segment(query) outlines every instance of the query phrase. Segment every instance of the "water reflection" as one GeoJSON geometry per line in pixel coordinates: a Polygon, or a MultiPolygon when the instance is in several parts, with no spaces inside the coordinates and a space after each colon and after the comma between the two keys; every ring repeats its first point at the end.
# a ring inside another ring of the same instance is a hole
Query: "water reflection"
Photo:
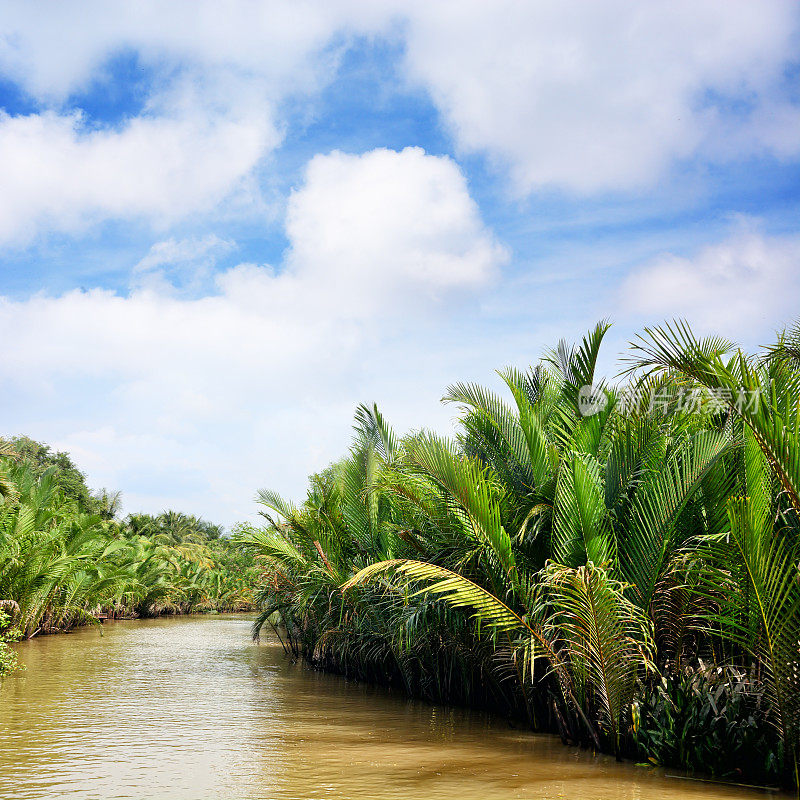
{"type": "Polygon", "coordinates": [[[664,778],[647,770],[561,746],[557,740],[517,730],[481,714],[423,704],[315,672],[287,661],[276,643],[251,644],[246,616],[180,618],[108,624],[102,637],[96,629],[37,639],[19,646],[28,671],[6,681],[0,692],[0,798],[151,798],[161,800],[248,800],[252,798],[377,798],[411,800],[433,798],[588,798],[629,800],[671,798],[718,800],[758,796],[743,790],[664,778]]]}

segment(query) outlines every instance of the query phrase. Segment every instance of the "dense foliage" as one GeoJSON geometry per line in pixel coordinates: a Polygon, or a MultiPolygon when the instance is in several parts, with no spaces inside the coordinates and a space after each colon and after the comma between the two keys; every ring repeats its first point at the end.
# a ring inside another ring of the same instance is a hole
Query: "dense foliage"
{"type": "MultiPolygon", "coordinates": [[[[106,617],[147,616],[203,610],[232,610],[251,607],[249,558],[213,524],[170,510],[158,516],[135,514],[120,522],[115,518],[120,496],[106,492],[89,493],[83,476],[66,456],[25,438],[0,441],[0,612],[0,638],[7,639],[61,631],[106,617]]],[[[0,662],[10,668],[10,650],[0,643],[0,662]]]]}
{"type": "Polygon", "coordinates": [[[113,519],[118,510],[120,502],[120,493],[103,489],[94,493],[89,490],[85,477],[66,452],[55,451],[49,446],[24,436],[16,436],[5,441],[6,447],[15,454],[16,459],[24,462],[28,471],[38,478],[49,471],[56,488],[66,500],[73,501],[77,509],[83,513],[100,515],[103,519],[113,519]]]}
{"type": "Polygon", "coordinates": [[[16,654],[7,644],[16,641],[21,635],[18,630],[11,627],[11,615],[3,609],[0,609],[0,679],[5,675],[18,669],[18,663],[16,654]]]}
{"type": "Polygon", "coordinates": [[[558,732],[564,740],[623,755],[744,780],[796,784],[800,719],[800,338],[796,331],[754,357],[719,338],[698,339],[682,324],[647,331],[630,346],[625,384],[599,382],[594,371],[607,326],[601,323],[575,348],[563,343],[527,373],[510,368],[500,373],[509,399],[476,384],[451,385],[444,399],[461,410],[454,440],[423,432],[398,439],[376,408],[359,407],[349,456],[312,479],[306,500],[299,508],[267,490],[259,493],[268,525],[244,530],[239,539],[256,554],[263,567],[256,631],[271,624],[289,649],[323,667],[362,679],[388,682],[426,698],[488,706],[527,720],[536,729],[558,732]]]}

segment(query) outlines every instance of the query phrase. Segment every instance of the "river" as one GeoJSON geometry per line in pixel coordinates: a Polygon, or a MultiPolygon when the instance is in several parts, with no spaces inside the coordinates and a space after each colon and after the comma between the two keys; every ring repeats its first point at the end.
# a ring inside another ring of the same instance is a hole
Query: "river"
{"type": "Polygon", "coordinates": [[[513,729],[505,722],[480,713],[410,701],[398,694],[349,682],[288,661],[277,642],[251,643],[246,615],[183,617],[108,623],[102,631],[89,627],[70,634],[38,638],[17,646],[27,671],[6,679],[0,691],[0,799],[9,800],[36,798],[135,798],[139,800],[259,800],[369,798],[373,800],[488,800],[517,798],[658,800],[662,798],[722,800],[764,797],[746,790],[667,777],[655,771],[565,747],[555,738],[513,729]]]}

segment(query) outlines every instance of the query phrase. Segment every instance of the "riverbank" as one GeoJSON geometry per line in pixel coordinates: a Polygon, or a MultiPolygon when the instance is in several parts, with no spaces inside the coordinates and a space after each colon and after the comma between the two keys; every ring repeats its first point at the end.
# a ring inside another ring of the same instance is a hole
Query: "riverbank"
{"type": "Polygon", "coordinates": [[[718,339],[699,341],[684,324],[647,329],[621,358],[636,374],[627,384],[597,383],[595,372],[608,325],[601,322],[576,343],[561,342],[538,365],[499,371],[505,393],[473,383],[453,383],[444,393],[458,413],[455,437],[420,430],[398,437],[376,405],[356,408],[351,447],[341,459],[310,479],[304,503],[289,502],[267,488],[258,494],[266,525],[243,530],[239,539],[265,568],[257,595],[264,625],[278,620],[285,626],[287,647],[315,664],[359,679],[390,683],[415,696],[495,709],[585,748],[749,784],[797,787],[800,774],[800,582],[800,367],[792,330],[751,356],[718,339]]]}
{"type": "Polygon", "coordinates": [[[90,491],[82,474],[67,453],[54,453],[48,446],[25,437],[0,438],[0,608],[6,615],[0,622],[0,645],[16,631],[23,639],[68,630],[104,617],[154,616],[203,609],[226,610],[252,604],[250,563],[219,527],[195,516],[169,510],[157,515],[138,513],[119,518],[120,493],[90,491]]]}

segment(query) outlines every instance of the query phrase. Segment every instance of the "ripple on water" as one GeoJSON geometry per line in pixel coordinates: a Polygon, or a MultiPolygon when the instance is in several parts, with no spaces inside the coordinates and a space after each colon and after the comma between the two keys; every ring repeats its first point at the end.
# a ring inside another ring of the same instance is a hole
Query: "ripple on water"
{"type": "Polygon", "coordinates": [[[364,798],[394,800],[529,798],[583,798],[639,800],[724,800],[759,796],[741,790],[667,779],[652,772],[563,747],[553,738],[520,732],[478,713],[432,706],[314,672],[286,660],[276,642],[251,643],[248,617],[232,615],[109,623],[101,634],[95,629],[39,639],[18,646],[27,671],[6,681],[0,692],[0,799],[45,798],[128,798],[162,800],[244,800],[259,798],[364,798]]]}

